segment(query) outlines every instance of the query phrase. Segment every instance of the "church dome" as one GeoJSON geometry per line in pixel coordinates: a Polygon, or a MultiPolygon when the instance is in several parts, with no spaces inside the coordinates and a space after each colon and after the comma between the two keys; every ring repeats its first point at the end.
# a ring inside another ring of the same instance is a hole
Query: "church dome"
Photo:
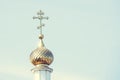
{"type": "Polygon", "coordinates": [[[52,52],[46,48],[44,47],[39,47],[33,51],[30,56],[31,63],[34,65],[45,64],[50,65],[53,61],[54,58],[52,52]]]}
{"type": "Polygon", "coordinates": [[[43,19],[48,19],[48,17],[43,17],[44,13],[40,10],[41,11],[37,13],[38,16],[37,17],[33,17],[33,19],[37,19],[40,20],[40,26],[38,26],[38,29],[40,29],[40,32],[39,37],[40,41],[37,48],[33,51],[32,52],[30,55],[30,60],[32,64],[36,66],[41,64],[50,65],[53,61],[54,58],[52,52],[45,47],[43,41],[44,35],[42,33],[42,28],[44,25],[42,22],[43,19]]]}

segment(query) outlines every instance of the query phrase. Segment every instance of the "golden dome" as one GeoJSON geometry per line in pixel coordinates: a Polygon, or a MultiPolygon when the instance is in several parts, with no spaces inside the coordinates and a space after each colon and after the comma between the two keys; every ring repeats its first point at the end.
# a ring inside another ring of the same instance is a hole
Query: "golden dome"
{"type": "Polygon", "coordinates": [[[43,17],[43,13],[40,9],[40,13],[39,11],[37,15],[39,15],[37,17],[33,17],[33,19],[37,19],[40,20],[40,26],[38,26],[38,29],[40,29],[40,36],[39,34],[40,43],[38,44],[38,48],[33,51],[30,55],[30,60],[32,64],[36,66],[36,65],[43,64],[50,65],[53,61],[54,58],[52,52],[46,48],[45,47],[42,40],[44,37],[44,35],[42,33],[42,26],[43,28],[44,24],[42,24],[42,22],[43,19],[48,19],[48,17],[43,17]]]}
{"type": "Polygon", "coordinates": [[[51,51],[45,48],[38,48],[36,49],[32,52],[30,56],[30,61],[31,59],[32,64],[37,65],[41,64],[45,64],[50,65],[53,61],[53,56],[51,51]]]}
{"type": "Polygon", "coordinates": [[[46,48],[45,48],[43,43],[41,39],[40,42],[40,46],[31,53],[30,58],[32,64],[34,65],[45,64],[50,65],[53,61],[54,58],[52,52],[46,48]]]}

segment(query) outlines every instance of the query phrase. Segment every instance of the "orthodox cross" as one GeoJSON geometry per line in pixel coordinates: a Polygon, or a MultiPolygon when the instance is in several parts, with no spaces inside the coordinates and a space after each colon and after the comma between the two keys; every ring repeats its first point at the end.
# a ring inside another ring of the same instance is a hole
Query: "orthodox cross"
{"type": "Polygon", "coordinates": [[[45,13],[40,10],[37,14],[39,16],[35,17],[34,15],[33,19],[37,19],[40,20],[40,26],[39,26],[36,28],[40,29],[40,34],[42,34],[42,27],[46,25],[42,23],[43,18],[44,19],[48,20],[48,17],[45,17],[43,16],[44,14],[45,13]]]}

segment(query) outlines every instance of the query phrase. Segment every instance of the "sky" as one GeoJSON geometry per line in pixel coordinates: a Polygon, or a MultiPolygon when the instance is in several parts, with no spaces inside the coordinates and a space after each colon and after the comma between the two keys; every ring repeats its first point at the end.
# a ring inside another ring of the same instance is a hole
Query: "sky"
{"type": "Polygon", "coordinates": [[[120,35],[120,4],[120,0],[0,0],[0,80],[33,80],[33,74],[30,70],[35,67],[30,63],[29,56],[33,50],[37,48],[37,45],[39,41],[38,37],[39,33],[39,30],[37,30],[37,26],[39,26],[39,22],[37,20],[33,20],[32,17],[35,16],[38,11],[41,10],[45,12],[45,16],[49,16],[49,20],[42,21],[45,23],[45,27],[43,29],[43,33],[45,37],[44,40],[45,46],[50,50],[51,50],[54,56],[54,62],[50,66],[54,70],[51,74],[51,80],[120,80],[120,35]]]}

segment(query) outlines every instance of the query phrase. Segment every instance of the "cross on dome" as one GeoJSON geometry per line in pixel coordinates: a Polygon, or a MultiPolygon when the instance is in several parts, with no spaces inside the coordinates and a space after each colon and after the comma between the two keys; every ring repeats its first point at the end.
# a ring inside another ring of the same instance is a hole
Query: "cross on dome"
{"type": "Polygon", "coordinates": [[[37,14],[39,16],[35,17],[37,16],[34,16],[33,19],[37,19],[40,20],[40,25],[36,28],[40,29],[40,34],[42,34],[42,27],[46,25],[42,23],[43,18],[44,19],[48,20],[48,17],[45,17],[43,16],[44,14],[45,13],[40,10],[37,14]]]}

